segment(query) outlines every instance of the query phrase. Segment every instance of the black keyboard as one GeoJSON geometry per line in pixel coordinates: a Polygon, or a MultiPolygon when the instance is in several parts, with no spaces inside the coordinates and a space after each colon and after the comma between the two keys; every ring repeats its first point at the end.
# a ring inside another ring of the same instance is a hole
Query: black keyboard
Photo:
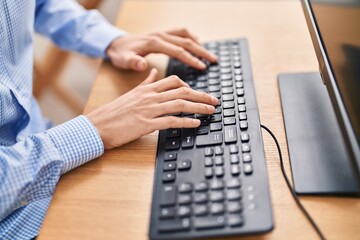
{"type": "Polygon", "coordinates": [[[193,114],[176,114],[183,117],[197,118],[201,120],[201,126],[195,129],[172,129],[159,131],[159,135],[153,193],[150,228],[150,239],[178,239],[227,236],[260,233],[270,231],[273,227],[272,215],[266,168],[258,110],[253,82],[247,42],[244,38],[217,42],[211,42],[204,44],[206,48],[218,56],[219,62],[215,64],[209,64],[206,71],[197,71],[174,59],[170,59],[166,75],[177,75],[186,82],[194,89],[209,93],[220,100],[214,114],[210,116],[193,114]]]}

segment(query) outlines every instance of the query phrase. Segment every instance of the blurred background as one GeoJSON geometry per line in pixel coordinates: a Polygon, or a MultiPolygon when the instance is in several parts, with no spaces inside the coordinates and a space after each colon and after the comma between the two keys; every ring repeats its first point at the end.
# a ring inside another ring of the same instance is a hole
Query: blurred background
{"type": "MultiPolygon", "coordinates": [[[[101,63],[101,59],[96,59],[75,53],[64,52],[60,50],[49,40],[39,35],[35,35],[35,44],[34,93],[39,102],[44,115],[52,121],[54,125],[62,123],[81,114],[84,107],[99,68],[101,63]]],[[[114,22],[120,6],[121,0],[78,0],[78,2],[87,8],[96,8],[112,23],[114,22]]]]}

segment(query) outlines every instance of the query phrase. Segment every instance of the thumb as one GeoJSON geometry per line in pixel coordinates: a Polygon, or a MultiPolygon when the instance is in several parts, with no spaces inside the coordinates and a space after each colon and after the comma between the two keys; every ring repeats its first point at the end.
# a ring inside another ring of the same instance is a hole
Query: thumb
{"type": "Polygon", "coordinates": [[[146,79],[139,85],[142,85],[149,84],[156,81],[157,79],[158,73],[157,69],[153,68],[150,72],[146,79]]]}

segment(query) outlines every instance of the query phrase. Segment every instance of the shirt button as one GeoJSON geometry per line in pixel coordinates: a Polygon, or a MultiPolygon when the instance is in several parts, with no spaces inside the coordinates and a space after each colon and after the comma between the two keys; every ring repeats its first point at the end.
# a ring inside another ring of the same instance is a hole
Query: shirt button
{"type": "Polygon", "coordinates": [[[24,137],[19,136],[18,135],[16,139],[18,143],[19,142],[24,140],[24,137]]]}
{"type": "Polygon", "coordinates": [[[26,205],[27,205],[27,201],[23,200],[20,202],[20,203],[22,207],[26,205]]]}

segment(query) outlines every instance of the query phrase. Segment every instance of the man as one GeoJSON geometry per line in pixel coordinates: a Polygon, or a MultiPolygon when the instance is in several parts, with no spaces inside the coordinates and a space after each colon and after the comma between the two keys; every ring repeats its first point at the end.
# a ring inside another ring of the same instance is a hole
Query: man
{"type": "Polygon", "coordinates": [[[18,0],[0,0],[0,149],[0,239],[30,239],[36,237],[38,233],[60,175],[65,173],[103,154],[104,150],[122,146],[124,144],[156,130],[168,128],[193,128],[199,126],[199,119],[183,119],[167,115],[178,112],[187,112],[205,114],[213,114],[217,100],[209,95],[191,90],[187,84],[174,76],[157,81],[157,72],[154,68],[147,78],[136,88],[113,101],[84,116],[80,116],[56,127],[50,128],[42,116],[37,103],[32,95],[33,28],[39,33],[49,37],[59,46],[68,50],[74,50],[91,56],[109,58],[114,65],[121,68],[143,71],[147,68],[147,62],[143,57],[150,53],[163,53],[179,59],[198,70],[206,67],[195,55],[212,62],[216,61],[216,57],[201,47],[194,36],[184,29],[137,36],[128,34],[110,25],[95,11],[87,11],[71,0],[38,0],[34,1],[18,0]]]}

